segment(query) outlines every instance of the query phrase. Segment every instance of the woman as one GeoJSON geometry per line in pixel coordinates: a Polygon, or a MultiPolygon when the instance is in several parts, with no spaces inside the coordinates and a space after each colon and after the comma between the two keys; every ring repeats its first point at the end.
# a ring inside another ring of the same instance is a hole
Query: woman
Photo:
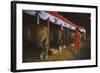
{"type": "Polygon", "coordinates": [[[75,56],[80,50],[80,41],[81,37],[80,36],[80,32],[78,28],[76,28],[75,35],[75,43],[74,41],[75,47],[75,56]]]}

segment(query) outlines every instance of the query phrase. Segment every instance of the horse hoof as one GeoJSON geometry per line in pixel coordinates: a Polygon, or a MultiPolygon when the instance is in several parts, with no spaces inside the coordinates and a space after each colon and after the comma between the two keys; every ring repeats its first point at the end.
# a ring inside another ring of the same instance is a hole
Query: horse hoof
{"type": "Polygon", "coordinates": [[[63,47],[64,48],[66,48],[65,44],[63,47]]]}
{"type": "Polygon", "coordinates": [[[62,48],[63,49],[60,45],[59,50],[59,52],[62,52],[62,48]]]}

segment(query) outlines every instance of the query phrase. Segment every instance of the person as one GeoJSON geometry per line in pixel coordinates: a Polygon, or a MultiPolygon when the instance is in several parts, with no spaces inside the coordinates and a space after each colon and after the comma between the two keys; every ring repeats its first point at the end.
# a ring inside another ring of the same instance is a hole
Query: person
{"type": "Polygon", "coordinates": [[[75,35],[75,40],[74,38],[75,43],[74,41],[75,47],[75,51],[74,52],[76,56],[77,54],[80,50],[80,41],[81,37],[80,36],[80,32],[78,28],[76,28],[75,35]]]}

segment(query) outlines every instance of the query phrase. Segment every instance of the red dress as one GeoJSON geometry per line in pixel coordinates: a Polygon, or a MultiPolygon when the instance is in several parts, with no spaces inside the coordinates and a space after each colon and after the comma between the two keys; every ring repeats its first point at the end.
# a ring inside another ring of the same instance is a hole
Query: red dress
{"type": "Polygon", "coordinates": [[[80,38],[81,40],[80,34],[81,33],[77,32],[75,34],[75,50],[78,51],[80,50],[80,38]]]}

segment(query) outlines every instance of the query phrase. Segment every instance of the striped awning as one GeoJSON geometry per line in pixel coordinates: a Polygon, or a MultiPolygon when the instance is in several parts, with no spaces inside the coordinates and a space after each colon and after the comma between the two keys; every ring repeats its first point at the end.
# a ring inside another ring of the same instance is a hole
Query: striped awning
{"type": "Polygon", "coordinates": [[[75,24],[71,22],[71,21],[57,13],[58,12],[53,12],[39,11],[37,14],[37,11],[29,10],[25,10],[24,12],[31,15],[35,15],[38,14],[41,19],[44,20],[48,20],[49,18],[50,22],[51,22],[57,25],[61,25],[63,27],[73,30],[75,30],[75,28],[80,28],[78,29],[82,32],[85,32],[86,34],[86,30],[82,28],[79,27],[81,26],[78,26],[75,24]]]}

